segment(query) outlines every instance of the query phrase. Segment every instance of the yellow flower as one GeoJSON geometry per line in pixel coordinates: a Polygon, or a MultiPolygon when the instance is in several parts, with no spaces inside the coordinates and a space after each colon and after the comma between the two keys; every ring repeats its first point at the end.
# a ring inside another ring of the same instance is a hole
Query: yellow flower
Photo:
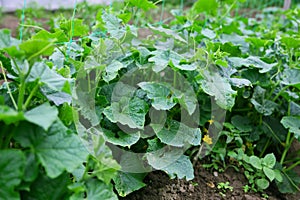
{"type": "Polygon", "coordinates": [[[203,140],[204,142],[210,145],[213,143],[212,141],[212,137],[211,139],[209,135],[204,135],[203,140]]]}
{"type": "Polygon", "coordinates": [[[211,119],[207,121],[209,122],[210,126],[214,121],[215,120],[211,119]]]}

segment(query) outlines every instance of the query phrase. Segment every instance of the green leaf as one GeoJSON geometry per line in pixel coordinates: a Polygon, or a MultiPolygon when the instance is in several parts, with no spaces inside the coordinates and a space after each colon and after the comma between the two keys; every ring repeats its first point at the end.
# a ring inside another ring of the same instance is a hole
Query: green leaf
{"type": "Polygon", "coordinates": [[[218,105],[222,108],[227,110],[231,110],[234,105],[235,101],[235,97],[237,93],[236,91],[232,90],[231,86],[229,82],[226,78],[222,77],[216,72],[211,72],[206,70],[202,72],[204,78],[199,80],[199,81],[204,92],[214,97],[216,101],[217,105],[218,105]]]}
{"type": "Polygon", "coordinates": [[[113,192],[113,187],[111,184],[107,185],[101,181],[100,181],[96,179],[89,179],[86,184],[87,190],[87,200],[94,200],[98,199],[105,200],[118,200],[118,199],[117,195],[113,192]]]}
{"type": "Polygon", "coordinates": [[[300,183],[300,178],[298,174],[293,171],[286,171],[288,172],[283,172],[282,175],[283,180],[280,182],[276,181],[276,184],[278,188],[281,193],[292,193],[299,192],[299,190],[300,188],[298,187],[300,183]]]}
{"type": "Polygon", "coordinates": [[[271,169],[267,167],[263,167],[263,171],[264,173],[268,178],[271,182],[273,181],[275,177],[275,173],[274,170],[271,169]]]}
{"type": "Polygon", "coordinates": [[[20,199],[19,193],[14,190],[16,186],[18,186],[21,182],[24,171],[25,161],[25,157],[21,151],[17,150],[10,149],[8,150],[0,150],[0,182],[0,195],[1,199],[6,200],[16,200],[20,199]]]}
{"type": "Polygon", "coordinates": [[[69,174],[65,173],[56,178],[53,179],[48,177],[44,174],[40,173],[37,179],[31,184],[29,192],[23,192],[22,197],[22,199],[26,200],[37,199],[43,199],[52,200],[63,199],[67,199],[69,195],[69,192],[67,186],[71,183],[70,179],[69,174]]]}
{"type": "Polygon", "coordinates": [[[289,36],[287,37],[281,37],[281,42],[289,49],[295,48],[296,49],[298,48],[299,50],[300,46],[300,38],[289,37],[289,36]]]}
{"type": "Polygon", "coordinates": [[[13,45],[16,45],[20,42],[18,40],[11,38],[11,31],[8,29],[1,29],[0,32],[0,49],[6,48],[9,47],[13,45]]]}
{"type": "Polygon", "coordinates": [[[24,175],[23,180],[30,182],[34,181],[37,177],[39,172],[39,164],[38,160],[36,156],[33,152],[26,152],[26,163],[24,175]]]}
{"type": "Polygon", "coordinates": [[[72,20],[65,20],[60,22],[60,28],[65,31],[66,35],[67,33],[70,38],[71,34],[73,37],[80,37],[85,36],[87,35],[89,31],[89,27],[85,24],[84,24],[82,19],[76,19],[72,20]]]}
{"type": "Polygon", "coordinates": [[[103,129],[104,136],[106,141],[115,145],[117,145],[125,147],[129,147],[136,143],[139,139],[140,138],[140,134],[139,132],[133,133],[124,133],[123,131],[119,131],[116,133],[115,133],[112,131],[105,129],[103,129]]]}
{"type": "Polygon", "coordinates": [[[239,78],[230,78],[230,83],[234,86],[240,88],[242,88],[246,86],[252,86],[251,82],[247,79],[239,78]]]}
{"type": "Polygon", "coordinates": [[[231,120],[232,125],[233,125],[238,129],[243,132],[248,132],[252,131],[252,129],[251,122],[248,117],[244,116],[236,115],[232,117],[231,120]]]}
{"type": "Polygon", "coordinates": [[[188,156],[182,155],[181,157],[171,164],[166,167],[162,168],[161,170],[165,171],[171,178],[175,178],[176,175],[179,179],[181,179],[185,177],[187,181],[194,179],[194,173],[193,166],[188,156]]]}
{"type": "Polygon", "coordinates": [[[42,83],[48,87],[52,90],[57,91],[61,91],[64,89],[65,85],[69,83],[71,81],[68,79],[63,77],[53,70],[48,67],[44,62],[36,62],[32,67],[30,74],[26,81],[29,82],[34,82],[37,80],[38,80],[42,83]]]}
{"type": "MultiPolygon", "coordinates": [[[[149,60],[149,62],[154,62],[155,64],[153,68],[153,69],[155,72],[159,72],[166,68],[170,63],[171,61],[176,68],[180,69],[180,61],[184,59],[185,58],[175,52],[170,50],[164,50],[166,51],[161,50],[157,50],[150,53],[153,55],[155,55],[147,60],[149,60]]],[[[192,67],[191,69],[193,69],[192,67]]]]}
{"type": "Polygon", "coordinates": [[[182,147],[187,144],[193,145],[197,146],[200,145],[201,139],[201,130],[198,128],[191,128],[182,123],[173,120],[168,123],[167,128],[165,126],[163,129],[156,133],[158,138],[164,143],[167,144],[178,147],[182,147]]]}
{"type": "Polygon", "coordinates": [[[259,69],[260,74],[261,73],[265,73],[268,72],[274,68],[277,64],[277,63],[270,64],[266,63],[263,61],[258,57],[252,56],[247,57],[249,58],[231,57],[227,59],[234,65],[234,67],[238,68],[243,66],[248,67],[252,66],[253,67],[259,69]]]}
{"type": "Polygon", "coordinates": [[[113,180],[115,184],[115,188],[120,196],[123,197],[124,197],[133,192],[134,191],[138,190],[141,188],[146,186],[146,184],[142,182],[146,174],[134,173],[127,173],[119,171],[118,174],[113,180]]]}
{"type": "Polygon", "coordinates": [[[192,11],[198,14],[202,12],[206,12],[210,14],[216,14],[218,7],[218,2],[215,0],[200,0],[196,1],[193,5],[193,6],[191,10],[192,11]]]}
{"type": "Polygon", "coordinates": [[[32,35],[32,39],[39,40],[47,40],[51,42],[51,41],[55,41],[60,43],[64,42],[68,42],[68,38],[67,37],[63,31],[64,30],[60,30],[58,29],[53,33],[51,33],[46,30],[42,30],[37,33],[33,36],[32,35]]]}
{"type": "Polygon", "coordinates": [[[129,0],[129,1],[132,6],[136,6],[136,7],[141,9],[145,11],[148,11],[150,9],[154,9],[158,7],[152,2],[147,0],[129,0]]]}
{"type": "Polygon", "coordinates": [[[52,106],[47,102],[43,104],[32,109],[33,110],[27,111],[24,115],[26,120],[32,123],[42,127],[43,129],[47,131],[48,129],[57,118],[58,114],[58,111],[56,107],[52,106]]]}
{"type": "Polygon", "coordinates": [[[177,104],[174,101],[174,97],[172,94],[171,90],[163,84],[162,83],[142,82],[137,85],[140,87],[140,88],[147,92],[147,97],[152,100],[152,101],[151,105],[157,110],[169,110],[177,104]]]}
{"type": "Polygon", "coordinates": [[[30,147],[36,154],[40,162],[45,168],[47,175],[51,178],[57,177],[65,171],[71,172],[75,170],[79,165],[85,161],[88,154],[86,148],[81,141],[78,136],[73,133],[70,133],[64,125],[60,122],[55,122],[50,128],[47,132],[37,126],[26,123],[19,126],[14,137],[23,147],[30,147]]]}
{"type": "Polygon", "coordinates": [[[266,90],[262,88],[259,86],[257,86],[254,90],[253,96],[252,97],[250,101],[254,106],[257,112],[258,112],[266,116],[268,116],[272,114],[275,110],[277,106],[277,105],[275,102],[265,99],[265,96],[266,90]]]}
{"type": "Polygon", "coordinates": [[[45,56],[49,56],[53,53],[54,49],[54,45],[51,45],[51,42],[47,40],[39,39],[31,39],[24,42],[23,42],[19,45],[20,49],[20,50],[24,51],[27,57],[30,57],[34,55],[38,56],[42,55],[45,56]],[[38,55],[36,54],[39,53],[38,55]]]}
{"type": "Polygon", "coordinates": [[[102,19],[105,24],[105,26],[107,30],[111,37],[119,40],[124,37],[124,36],[126,32],[125,28],[121,24],[122,20],[121,20],[114,15],[103,12],[102,17],[102,19]]]}
{"type": "Polygon", "coordinates": [[[256,156],[250,156],[250,164],[257,169],[261,170],[262,168],[262,162],[260,158],[256,156]]]}
{"type": "Polygon", "coordinates": [[[20,121],[24,120],[24,116],[23,113],[15,111],[15,110],[5,105],[0,105],[0,121],[4,121],[7,125],[20,121]]]}
{"type": "Polygon", "coordinates": [[[300,84],[300,70],[298,69],[285,69],[282,74],[282,79],[281,83],[285,85],[295,85],[300,84]]]}
{"type": "Polygon", "coordinates": [[[93,171],[92,175],[97,177],[100,180],[107,184],[111,182],[112,178],[116,176],[117,172],[121,168],[120,166],[113,157],[111,149],[106,145],[106,142],[104,138],[101,133],[97,133],[89,132],[88,135],[93,135],[90,137],[86,135],[82,136],[86,146],[90,147],[89,151],[94,156],[90,156],[90,158],[86,167],[85,171],[93,171]]]}
{"type": "Polygon", "coordinates": [[[267,179],[261,178],[262,179],[257,179],[255,182],[259,189],[264,190],[268,188],[269,186],[269,181],[267,179]]]}
{"type": "Polygon", "coordinates": [[[212,30],[207,28],[205,28],[201,30],[201,34],[210,39],[214,39],[216,37],[216,33],[212,30]]]}
{"type": "Polygon", "coordinates": [[[147,26],[154,32],[164,36],[168,38],[172,37],[178,41],[180,41],[184,43],[187,43],[187,41],[181,37],[178,33],[173,30],[161,27],[162,26],[158,27],[155,27],[149,24],[147,26]]]}
{"type": "Polygon", "coordinates": [[[294,137],[300,141],[300,117],[298,116],[284,116],[281,121],[281,124],[286,128],[290,130],[290,132],[295,134],[294,137]]]}
{"type": "Polygon", "coordinates": [[[275,172],[274,173],[276,181],[281,182],[283,182],[283,176],[282,176],[280,171],[277,169],[273,171],[275,172]]]}
{"type": "Polygon", "coordinates": [[[148,110],[148,106],[145,101],[140,99],[136,97],[132,99],[130,99],[126,97],[122,97],[119,102],[113,102],[110,107],[106,107],[103,113],[111,122],[116,123],[118,122],[124,125],[128,125],[131,128],[135,128],[142,129],[144,126],[145,120],[145,116],[148,110]]]}
{"type": "Polygon", "coordinates": [[[146,157],[148,161],[149,164],[156,169],[160,170],[170,165],[180,158],[183,154],[183,150],[182,149],[170,147],[171,148],[166,148],[160,149],[156,151],[146,153],[146,157]]]}
{"type": "Polygon", "coordinates": [[[104,76],[103,75],[103,80],[108,83],[109,83],[109,81],[113,80],[118,75],[118,71],[123,68],[125,68],[125,65],[122,63],[116,60],[114,60],[105,68],[105,72],[106,72],[104,76]]]}
{"type": "Polygon", "coordinates": [[[275,165],[276,163],[276,158],[274,154],[272,152],[271,154],[267,154],[262,160],[262,164],[267,167],[272,169],[275,165]]]}

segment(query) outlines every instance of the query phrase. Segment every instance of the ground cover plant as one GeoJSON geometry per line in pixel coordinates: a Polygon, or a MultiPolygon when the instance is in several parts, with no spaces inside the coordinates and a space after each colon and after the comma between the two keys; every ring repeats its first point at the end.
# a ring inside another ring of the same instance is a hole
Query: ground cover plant
{"type": "MultiPolygon", "coordinates": [[[[22,18],[18,37],[11,37],[11,30],[5,29],[0,30],[0,66],[1,70],[0,99],[0,199],[118,199],[146,186],[143,181],[147,174],[154,170],[164,171],[169,177],[190,180],[194,179],[194,164],[206,158],[205,167],[221,172],[230,167],[242,171],[248,182],[244,189],[262,193],[273,183],[282,194],[299,192],[300,176],[293,171],[300,163],[300,150],[293,150],[300,140],[300,68],[299,7],[284,11],[277,8],[267,8],[254,18],[245,18],[232,13],[243,0],[210,1],[198,0],[186,10],[180,5],[175,9],[170,10],[171,16],[148,18],[149,12],[157,13],[166,8],[165,2],[124,0],[107,6],[86,9],[85,4],[79,5],[68,18],[62,15],[52,18],[46,28],[27,19],[22,18]]],[[[220,182],[217,186],[222,195],[233,189],[229,182],[220,182]]]]}

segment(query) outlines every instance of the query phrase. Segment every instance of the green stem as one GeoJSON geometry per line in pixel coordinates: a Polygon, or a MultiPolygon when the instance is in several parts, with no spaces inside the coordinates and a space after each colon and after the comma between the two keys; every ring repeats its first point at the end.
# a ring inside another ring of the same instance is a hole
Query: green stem
{"type": "Polygon", "coordinates": [[[28,106],[32,98],[35,94],[38,89],[40,84],[39,85],[39,81],[35,86],[31,92],[24,105],[24,109],[25,111],[28,106]]]}
{"type": "Polygon", "coordinates": [[[287,179],[288,179],[292,186],[294,186],[296,190],[297,189],[299,192],[300,190],[300,188],[295,184],[293,180],[291,180],[291,179],[285,172],[284,170],[283,172],[285,175],[287,179]]]}
{"type": "Polygon", "coordinates": [[[3,148],[9,148],[10,142],[13,135],[17,127],[16,126],[12,129],[14,130],[12,130],[7,134],[3,143],[3,148]]]}
{"type": "Polygon", "coordinates": [[[262,151],[263,152],[261,152],[259,157],[262,157],[264,154],[270,143],[271,139],[272,138],[269,138],[262,151]]]}
{"type": "Polygon", "coordinates": [[[13,97],[9,84],[8,80],[7,79],[5,72],[5,70],[1,61],[0,60],[0,64],[4,79],[4,80],[7,85],[7,87],[8,93],[13,104],[16,110],[17,109],[18,109],[17,105],[14,98],[13,97]]]}
{"type": "Polygon", "coordinates": [[[29,61],[35,57],[39,55],[45,51],[52,46],[53,46],[54,42],[56,42],[57,39],[55,39],[55,40],[46,46],[42,49],[36,53],[32,55],[28,58],[28,62],[29,61]]]}
{"type": "Polygon", "coordinates": [[[297,162],[293,164],[287,168],[286,167],[285,171],[289,171],[296,167],[296,166],[300,165],[300,161],[297,162]]]}
{"type": "Polygon", "coordinates": [[[282,144],[282,142],[278,136],[274,133],[272,129],[267,123],[263,121],[262,123],[267,127],[275,139],[279,141],[278,142],[284,147],[286,145],[282,144]]]}
{"type": "Polygon", "coordinates": [[[18,111],[22,111],[23,109],[23,104],[24,100],[25,92],[26,87],[25,78],[23,74],[21,74],[20,77],[20,84],[19,89],[20,87],[19,91],[18,102],[18,111]]]}
{"type": "MultiPolygon", "coordinates": [[[[291,133],[289,130],[286,138],[286,141],[284,151],[281,158],[280,163],[281,164],[283,164],[284,161],[287,153],[288,153],[288,151],[292,143],[294,138],[291,138],[292,133],[291,133]]],[[[287,115],[290,116],[290,105],[291,105],[289,101],[288,107],[288,111],[287,115]]]]}
{"type": "Polygon", "coordinates": [[[282,88],[279,92],[273,99],[272,101],[275,102],[280,95],[288,88],[290,87],[288,86],[286,86],[282,88]]]}

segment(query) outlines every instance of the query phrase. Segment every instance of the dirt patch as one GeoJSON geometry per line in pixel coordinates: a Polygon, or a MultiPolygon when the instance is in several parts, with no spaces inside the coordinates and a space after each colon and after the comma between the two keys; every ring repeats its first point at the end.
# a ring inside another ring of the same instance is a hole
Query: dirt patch
{"type": "Polygon", "coordinates": [[[14,15],[10,14],[6,15],[3,15],[5,16],[1,19],[0,24],[0,29],[5,28],[10,29],[12,31],[12,35],[15,36],[16,36],[17,30],[19,23],[20,19],[14,15]]]}
{"type": "MultiPolygon", "coordinates": [[[[149,174],[145,179],[146,187],[127,196],[127,197],[119,199],[126,200],[200,200],[261,200],[265,199],[259,193],[249,192],[244,192],[243,186],[247,184],[247,181],[242,172],[237,172],[230,168],[224,173],[211,172],[198,165],[195,170],[195,179],[191,181],[180,180],[176,179],[171,180],[164,172],[156,171],[149,174]],[[228,190],[225,192],[217,188],[218,183],[225,183],[228,181],[233,188],[233,191],[228,190]]],[[[279,193],[272,187],[265,193],[269,196],[268,200],[300,200],[300,193],[295,195],[284,195],[279,193]]]]}

